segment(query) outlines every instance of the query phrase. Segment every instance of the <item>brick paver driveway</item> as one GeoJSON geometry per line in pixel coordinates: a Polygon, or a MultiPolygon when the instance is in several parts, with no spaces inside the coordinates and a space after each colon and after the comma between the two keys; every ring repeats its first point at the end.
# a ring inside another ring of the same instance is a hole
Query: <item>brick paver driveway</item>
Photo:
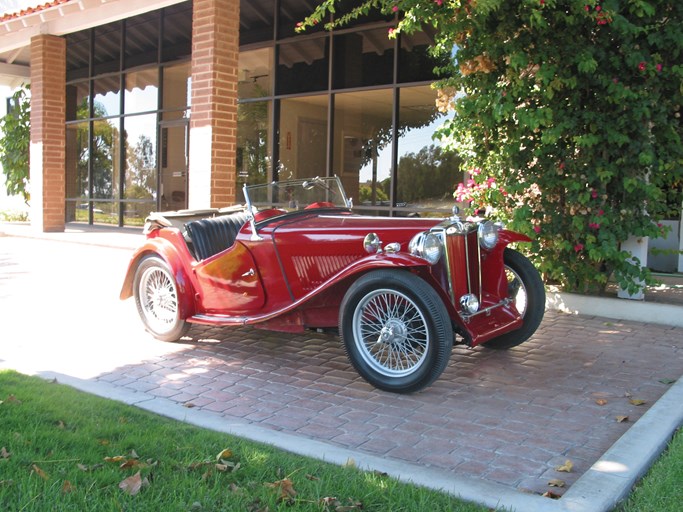
{"type": "Polygon", "coordinates": [[[677,379],[683,372],[683,333],[681,329],[548,312],[538,332],[528,343],[508,351],[455,347],[448,369],[434,385],[418,394],[398,395],[378,391],[360,379],[349,365],[338,338],[328,334],[281,334],[250,328],[228,329],[193,327],[185,343],[165,344],[154,340],[144,332],[132,301],[118,302],[119,286],[130,251],[65,243],[0,237],[0,310],[3,314],[0,365],[63,372],[168,399],[183,406],[198,408],[229,420],[238,420],[364,452],[538,492],[548,491],[548,481],[559,477],[570,485],[668,389],[667,379],[677,379]],[[573,473],[559,473],[554,470],[570,459],[575,467],[573,473]],[[633,405],[629,399],[645,401],[644,405],[633,405]]]}
{"type": "Polygon", "coordinates": [[[322,334],[291,335],[246,328],[236,329],[192,328],[187,349],[107,373],[97,378],[124,387],[167,398],[186,406],[204,409],[228,418],[239,418],[273,429],[333,443],[343,447],[482,478],[522,489],[546,492],[549,480],[560,478],[569,484],[589,468],[668,387],[663,381],[679,377],[683,363],[683,333],[676,329],[548,313],[538,333],[526,344],[508,351],[456,347],[449,367],[433,386],[415,395],[397,395],[376,390],[359,378],[350,366],[337,336],[322,334]],[[571,474],[554,471],[569,459],[575,467],[571,474]],[[616,417],[629,416],[621,424],[616,417]]]}

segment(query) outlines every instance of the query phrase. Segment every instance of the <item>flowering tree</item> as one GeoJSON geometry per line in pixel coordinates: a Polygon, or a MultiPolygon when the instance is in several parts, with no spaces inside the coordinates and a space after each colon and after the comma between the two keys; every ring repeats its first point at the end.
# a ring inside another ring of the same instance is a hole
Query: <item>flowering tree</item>
{"type": "MultiPolygon", "coordinates": [[[[437,85],[441,107],[455,113],[437,133],[462,159],[472,178],[456,190],[457,199],[470,201],[473,206],[491,208],[513,228],[534,237],[531,254],[548,281],[558,283],[568,290],[599,293],[613,274],[622,287],[634,293],[640,281],[650,282],[650,274],[619,247],[630,236],[658,237],[664,234],[656,220],[680,213],[683,158],[680,113],[683,90],[683,1],[674,0],[370,0],[362,2],[354,11],[335,18],[327,27],[343,23],[377,8],[388,14],[397,12],[399,21],[389,32],[390,37],[432,26],[437,30],[432,51],[453,56],[451,66],[441,70],[444,78],[437,85]]],[[[326,0],[302,24],[301,29],[324,20],[335,11],[336,0],[326,0]]]]}

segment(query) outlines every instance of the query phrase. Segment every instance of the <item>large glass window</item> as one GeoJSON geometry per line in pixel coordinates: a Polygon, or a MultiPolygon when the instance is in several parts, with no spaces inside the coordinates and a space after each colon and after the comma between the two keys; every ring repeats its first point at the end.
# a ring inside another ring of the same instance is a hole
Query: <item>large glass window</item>
{"type": "Polygon", "coordinates": [[[383,28],[343,34],[334,37],[334,76],[333,81],[335,89],[352,88],[358,87],[389,84],[393,83],[394,57],[394,49],[395,41],[388,37],[387,28],[383,28]]]}
{"type": "Polygon", "coordinates": [[[66,199],[67,220],[140,226],[149,212],[170,204],[163,201],[159,190],[166,184],[174,205],[182,209],[186,203],[187,161],[187,121],[190,92],[190,65],[187,59],[191,46],[191,15],[192,3],[188,1],[170,7],[72,34],[67,35],[66,140],[66,199]],[[166,145],[162,147],[159,140],[160,121],[166,145]],[[166,62],[181,57],[186,60],[179,62],[166,62]],[[164,175],[159,173],[162,156],[164,175]],[[160,106],[165,109],[161,120],[160,106]],[[165,84],[159,82],[161,72],[165,84]],[[163,25],[163,38],[159,28],[163,25]]]}
{"type": "Polygon", "coordinates": [[[270,96],[272,95],[273,61],[273,51],[272,47],[240,52],[239,58],[238,81],[238,95],[240,99],[259,98],[270,96]]]}
{"type": "Polygon", "coordinates": [[[120,82],[121,76],[118,74],[94,80],[94,90],[93,117],[97,118],[102,117],[117,116],[121,114],[121,103],[120,82]]]}
{"type": "Polygon", "coordinates": [[[280,179],[301,178],[326,175],[327,141],[328,95],[282,100],[280,109],[280,130],[278,175],[280,179]]]}
{"type": "Polygon", "coordinates": [[[157,192],[157,114],[152,114],[124,118],[125,163],[126,167],[124,187],[122,197],[133,200],[124,204],[124,223],[129,224],[132,219],[144,218],[151,210],[155,209],[157,192]]]}
{"type": "Polygon", "coordinates": [[[369,209],[376,212],[388,210],[391,205],[392,147],[392,118],[393,90],[389,89],[339,94],[335,95],[334,157],[333,170],[342,180],[347,193],[352,198],[357,209],[369,209]]]}
{"type": "Polygon", "coordinates": [[[238,105],[237,146],[237,184],[239,190],[245,183],[252,184],[265,183],[273,178],[271,166],[272,162],[272,155],[270,151],[270,142],[272,138],[270,134],[272,101],[260,101],[254,102],[242,103],[238,105]]]}
{"type": "Polygon", "coordinates": [[[121,35],[121,22],[116,22],[94,28],[94,41],[95,41],[93,58],[95,75],[120,71],[121,35]]]}
{"type": "Polygon", "coordinates": [[[191,54],[192,12],[192,2],[184,2],[169,7],[164,10],[163,23],[162,62],[166,62],[189,58],[191,54]]]}
{"type": "Polygon", "coordinates": [[[66,134],[66,153],[65,157],[66,171],[66,197],[70,199],[66,203],[66,221],[88,221],[89,176],[89,121],[67,125],[66,134]]]}
{"type": "MultiPolygon", "coordinates": [[[[240,0],[240,45],[248,44],[272,40],[274,37],[274,8],[277,3],[270,0],[240,0]]],[[[298,0],[291,0],[295,2],[298,0]]]]}
{"type": "Polygon", "coordinates": [[[427,80],[435,80],[439,78],[435,72],[435,67],[438,65],[444,66],[448,57],[444,57],[443,61],[436,61],[429,53],[429,48],[434,42],[432,30],[421,32],[417,32],[410,34],[400,34],[400,41],[398,70],[398,82],[402,83],[411,82],[423,82],[427,80]]]}
{"type": "Polygon", "coordinates": [[[125,25],[124,56],[124,69],[128,69],[138,67],[143,65],[157,63],[159,56],[159,24],[160,22],[159,11],[152,11],[154,12],[145,13],[126,20],[125,25]]]}
{"type": "Polygon", "coordinates": [[[279,45],[277,76],[277,94],[287,94],[320,91],[328,90],[328,55],[329,37],[314,37],[279,45]]]}
{"type": "Polygon", "coordinates": [[[399,115],[397,133],[398,166],[397,173],[396,204],[398,211],[402,208],[427,214],[431,212],[449,212],[454,203],[453,194],[456,184],[462,181],[459,157],[454,153],[443,152],[439,144],[431,139],[435,130],[447,117],[435,108],[435,93],[430,86],[400,88],[399,115]]]}
{"type": "Polygon", "coordinates": [[[157,110],[158,106],[158,69],[157,67],[126,74],[125,79],[126,87],[124,99],[124,113],[129,114],[153,111],[157,110]]]}
{"type": "Polygon", "coordinates": [[[89,111],[90,103],[90,81],[85,81],[66,85],[66,121],[73,121],[79,119],[83,120],[90,117],[89,111]]]}
{"type": "Polygon", "coordinates": [[[163,69],[163,93],[162,106],[163,110],[180,109],[185,110],[191,103],[191,85],[190,62],[184,62],[180,64],[165,66],[163,69]]]}

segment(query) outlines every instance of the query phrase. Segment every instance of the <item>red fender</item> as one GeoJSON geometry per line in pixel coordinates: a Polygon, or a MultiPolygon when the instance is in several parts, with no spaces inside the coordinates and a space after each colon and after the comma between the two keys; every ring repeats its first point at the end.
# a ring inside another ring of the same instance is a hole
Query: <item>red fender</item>
{"type": "Polygon", "coordinates": [[[174,276],[178,290],[179,309],[181,318],[187,318],[193,315],[195,311],[194,304],[194,292],[196,285],[193,279],[194,275],[191,268],[185,268],[181,261],[192,261],[193,257],[183,240],[177,240],[173,243],[173,239],[182,238],[181,232],[176,228],[164,228],[150,233],[145,244],[136,250],[129,263],[120,294],[120,299],[125,300],[133,295],[133,285],[135,273],[139,264],[145,257],[155,255],[164,260],[170,268],[174,276]],[[179,254],[183,249],[187,254],[179,254]]]}

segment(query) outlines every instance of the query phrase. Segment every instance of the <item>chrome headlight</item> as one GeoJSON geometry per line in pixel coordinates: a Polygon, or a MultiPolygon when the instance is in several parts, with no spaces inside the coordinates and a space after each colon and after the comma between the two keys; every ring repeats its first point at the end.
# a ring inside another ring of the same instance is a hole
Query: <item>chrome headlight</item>
{"type": "Polygon", "coordinates": [[[499,226],[490,221],[486,221],[479,224],[478,233],[479,241],[482,247],[489,250],[494,248],[498,241],[499,235],[499,226]]]}
{"type": "Polygon", "coordinates": [[[476,295],[472,294],[464,294],[460,299],[460,304],[463,311],[468,314],[472,315],[476,313],[479,309],[480,303],[476,295]]]}
{"type": "Polygon", "coordinates": [[[441,257],[443,250],[443,246],[439,237],[432,233],[426,232],[422,232],[413,237],[409,244],[409,252],[413,255],[418,256],[426,260],[432,265],[438,262],[441,257]]]}

